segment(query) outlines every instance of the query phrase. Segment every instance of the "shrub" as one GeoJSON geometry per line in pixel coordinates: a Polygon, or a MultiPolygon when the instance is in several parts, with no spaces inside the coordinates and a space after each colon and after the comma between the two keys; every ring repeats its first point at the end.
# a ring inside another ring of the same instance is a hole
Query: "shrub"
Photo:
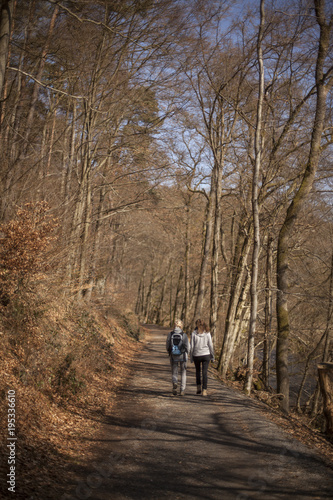
{"type": "Polygon", "coordinates": [[[46,263],[45,256],[51,242],[53,240],[52,233],[57,225],[57,221],[48,215],[48,206],[46,202],[28,203],[24,208],[18,208],[14,219],[0,226],[1,239],[0,240],[0,301],[3,306],[7,306],[14,295],[26,290],[31,279],[46,269],[46,263]]]}

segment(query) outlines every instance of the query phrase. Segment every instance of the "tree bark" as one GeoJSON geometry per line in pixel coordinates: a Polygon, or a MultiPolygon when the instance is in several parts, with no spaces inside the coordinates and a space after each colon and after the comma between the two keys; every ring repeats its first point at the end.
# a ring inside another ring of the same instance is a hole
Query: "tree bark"
{"type": "Polygon", "coordinates": [[[184,321],[185,329],[190,328],[189,311],[190,313],[190,252],[191,246],[189,225],[190,221],[190,205],[192,197],[190,195],[186,205],[186,217],[185,240],[185,265],[184,278],[185,282],[184,284],[185,288],[184,295],[184,321]]]}
{"type": "Polygon", "coordinates": [[[333,313],[333,254],[332,252],[331,263],[330,277],[329,286],[329,290],[328,303],[327,314],[325,334],[325,340],[323,356],[323,362],[333,361],[329,359],[330,354],[331,338],[331,324],[333,313]]]}
{"type": "Polygon", "coordinates": [[[167,267],[167,271],[163,279],[161,294],[157,308],[156,321],[157,324],[160,325],[163,323],[162,311],[163,303],[165,298],[165,294],[167,285],[167,279],[170,273],[172,262],[171,258],[167,267]]]}
{"type": "MultiPolygon", "coordinates": [[[[41,81],[49,48],[51,38],[54,28],[56,20],[59,10],[59,6],[55,6],[52,17],[51,19],[47,36],[42,52],[39,63],[38,71],[36,76],[36,80],[41,81]]],[[[24,152],[26,152],[29,145],[29,139],[31,132],[31,128],[36,108],[36,107],[40,85],[35,81],[34,83],[29,112],[26,121],[25,144],[24,148],[24,152]]]]}
{"type": "Polygon", "coordinates": [[[14,4],[13,0],[4,0],[1,2],[0,21],[0,98],[1,98],[5,80],[5,76],[10,36],[11,32],[11,28],[13,9],[14,4]]]}
{"type": "Polygon", "coordinates": [[[301,413],[301,399],[305,384],[310,366],[310,363],[312,359],[316,356],[326,335],[326,331],[324,333],[317,344],[315,348],[311,351],[307,357],[307,358],[302,379],[298,393],[296,405],[296,408],[299,413],[301,413]]]}
{"type": "Polygon", "coordinates": [[[332,79],[327,83],[324,73],[325,61],[329,46],[332,21],[326,25],[324,0],[314,0],[317,22],[320,28],[320,33],[316,67],[316,107],[309,154],[301,184],[288,208],[285,220],[279,233],[277,255],[277,311],[278,333],[276,356],[277,380],[277,391],[284,396],[281,403],[281,408],[284,412],[289,413],[289,383],[288,360],[288,345],[290,333],[290,324],[288,306],[288,290],[289,242],[295,222],[312,188],[319,162],[321,141],[325,117],[327,92],[332,83],[332,79]]]}
{"type": "Polygon", "coordinates": [[[228,370],[231,358],[232,358],[235,346],[236,334],[234,327],[239,299],[240,298],[243,286],[244,275],[246,271],[246,266],[251,245],[251,240],[252,226],[250,222],[245,232],[246,233],[243,242],[241,242],[243,229],[240,227],[238,236],[238,240],[236,244],[235,254],[233,262],[233,272],[230,298],[225,323],[225,329],[223,343],[218,365],[218,369],[221,373],[222,377],[225,378],[228,370]],[[241,251],[237,250],[241,245],[241,251]]]}
{"type": "MultiPolygon", "coordinates": [[[[206,278],[209,261],[210,252],[213,229],[213,218],[215,206],[215,199],[216,193],[215,186],[212,185],[209,199],[207,208],[205,224],[205,235],[201,265],[199,279],[198,287],[198,291],[195,308],[193,320],[192,329],[193,330],[195,321],[200,318],[202,313],[203,303],[206,287],[206,278]]],[[[212,177],[212,184],[214,183],[213,176],[212,177]]]]}
{"type": "Polygon", "coordinates": [[[272,273],[273,265],[272,244],[273,240],[269,235],[267,243],[266,271],[266,280],[265,303],[265,325],[264,338],[263,361],[263,381],[268,388],[270,384],[270,340],[272,320],[272,273]]]}
{"type": "Polygon", "coordinates": [[[258,303],[258,293],[257,288],[260,246],[260,232],[259,209],[258,195],[259,191],[259,176],[261,167],[262,147],[262,116],[264,92],[264,70],[262,44],[264,32],[265,19],[264,4],[264,0],[260,1],[260,24],[257,45],[257,49],[259,68],[259,96],[257,110],[257,115],[255,135],[255,159],[252,184],[252,209],[253,225],[254,229],[253,234],[253,243],[252,264],[250,292],[251,298],[251,311],[248,342],[248,363],[245,386],[245,393],[250,394],[252,386],[253,374],[254,350],[255,346],[254,341],[256,330],[257,313],[258,303]]]}
{"type": "Polygon", "coordinates": [[[180,300],[179,299],[180,293],[182,288],[183,278],[183,266],[180,267],[180,268],[178,280],[177,285],[175,300],[173,310],[172,322],[174,325],[176,319],[178,318],[178,312],[180,300]]]}
{"type": "Polygon", "coordinates": [[[320,386],[323,398],[323,409],[324,415],[326,419],[326,432],[331,438],[333,435],[333,363],[323,363],[318,366],[318,370],[320,386]]]}

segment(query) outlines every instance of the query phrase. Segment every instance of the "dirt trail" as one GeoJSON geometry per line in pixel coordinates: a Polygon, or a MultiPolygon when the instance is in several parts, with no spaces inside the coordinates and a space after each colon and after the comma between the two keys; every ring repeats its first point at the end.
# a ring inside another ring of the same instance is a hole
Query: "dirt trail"
{"type": "Polygon", "coordinates": [[[194,366],[189,364],[186,396],[182,397],[171,395],[171,374],[168,357],[165,348],[167,329],[150,327],[149,341],[135,364],[133,376],[118,396],[118,402],[103,429],[100,441],[92,443],[96,450],[96,459],[74,484],[68,486],[62,499],[122,500],[129,499],[212,499],[225,500],[266,499],[333,499],[333,473],[320,460],[312,450],[295,440],[273,423],[265,418],[257,407],[256,402],[232,390],[210,377],[207,398],[195,394],[194,366]]]}

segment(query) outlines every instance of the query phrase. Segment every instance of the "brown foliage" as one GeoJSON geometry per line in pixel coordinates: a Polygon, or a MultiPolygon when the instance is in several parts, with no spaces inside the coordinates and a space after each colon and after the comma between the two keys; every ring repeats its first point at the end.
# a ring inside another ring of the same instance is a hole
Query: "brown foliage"
{"type": "Polygon", "coordinates": [[[52,234],[57,225],[57,221],[48,215],[48,206],[46,202],[27,203],[24,208],[18,208],[15,218],[7,223],[0,226],[0,231],[2,235],[0,242],[0,283],[2,298],[8,301],[11,295],[16,292],[19,288],[26,284],[41,271],[46,269],[45,254],[54,238],[52,234]]]}
{"type": "MultiPolygon", "coordinates": [[[[33,347],[30,339],[19,331],[16,336],[21,337],[20,345],[13,345],[13,338],[0,317],[0,357],[2,361],[0,368],[0,419],[3,423],[7,417],[7,395],[9,388],[17,393],[17,419],[16,423],[17,445],[17,468],[20,480],[15,497],[21,500],[34,497],[39,498],[59,499],[63,490],[64,478],[70,479],[73,465],[84,461],[88,451],[82,441],[82,436],[94,436],[98,422],[102,422],[110,412],[115,400],[116,392],[130,368],[131,360],[139,346],[113,317],[108,317],[102,312],[98,314],[87,313],[84,307],[73,309],[62,301],[61,305],[50,304],[44,315],[36,320],[33,347]]],[[[6,429],[3,425],[0,434],[0,449],[3,456],[7,456],[6,442],[6,429]]],[[[6,484],[4,480],[0,485],[0,495],[7,496],[6,484]]]]}

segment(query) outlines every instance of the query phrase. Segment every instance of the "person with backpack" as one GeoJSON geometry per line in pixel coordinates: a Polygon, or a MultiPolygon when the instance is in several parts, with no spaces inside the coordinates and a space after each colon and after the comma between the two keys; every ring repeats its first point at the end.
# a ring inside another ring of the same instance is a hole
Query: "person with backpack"
{"type": "Polygon", "coordinates": [[[189,348],[189,341],[187,335],[183,331],[183,322],[177,318],[174,325],[174,329],[168,334],[166,342],[166,348],[169,354],[172,374],[173,391],[173,395],[177,395],[178,377],[178,366],[180,365],[181,378],[180,391],[181,396],[185,396],[186,382],[186,375],[187,363],[189,348]]]}
{"type": "Polygon", "coordinates": [[[196,370],[197,395],[202,393],[203,396],[207,396],[208,370],[209,362],[214,360],[214,350],[211,335],[207,326],[200,318],[196,322],[196,327],[191,336],[191,362],[194,362],[196,370]]]}

